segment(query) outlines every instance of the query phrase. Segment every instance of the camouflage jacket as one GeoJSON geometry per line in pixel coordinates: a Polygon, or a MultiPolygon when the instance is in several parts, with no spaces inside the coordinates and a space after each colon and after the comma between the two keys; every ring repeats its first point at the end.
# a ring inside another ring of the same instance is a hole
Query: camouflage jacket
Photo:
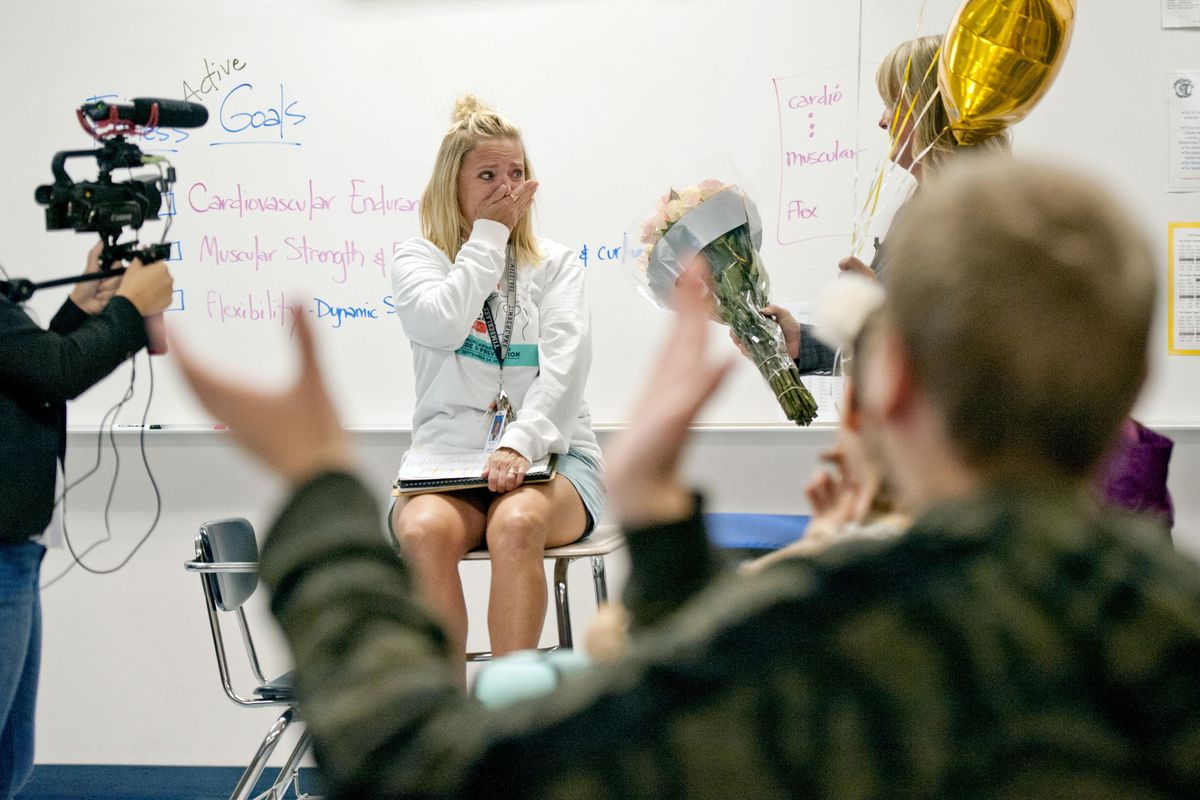
{"type": "Polygon", "coordinates": [[[455,687],[444,635],[412,595],[409,576],[381,534],[373,498],[354,477],[330,473],[298,491],[267,538],[261,566],[296,661],[302,714],[314,736],[318,760],[335,797],[551,797],[555,798],[784,797],[895,798],[1200,798],[1200,569],[1170,550],[1157,531],[1096,512],[1072,497],[995,490],[933,509],[896,541],[847,543],[811,559],[783,561],[748,579],[719,573],[698,513],[678,523],[628,533],[632,563],[626,598],[638,627],[631,655],[621,663],[576,675],[550,695],[489,712],[455,687]]]}

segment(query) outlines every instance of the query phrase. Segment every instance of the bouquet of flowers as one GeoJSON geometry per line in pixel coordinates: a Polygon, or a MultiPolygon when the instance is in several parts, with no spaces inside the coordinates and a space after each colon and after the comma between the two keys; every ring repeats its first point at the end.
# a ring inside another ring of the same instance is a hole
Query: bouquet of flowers
{"type": "Polygon", "coordinates": [[[811,423],[817,411],[816,402],[802,382],[794,361],[789,357],[780,327],[760,311],[768,302],[769,280],[758,253],[763,229],[755,206],[737,186],[710,179],[679,191],[672,189],[658,201],[654,214],[642,225],[641,240],[646,246],[636,265],[651,301],[667,309],[678,279],[696,258],[704,260],[710,272],[714,294],[713,318],[731,328],[771,388],[788,419],[804,427],[811,423]]]}

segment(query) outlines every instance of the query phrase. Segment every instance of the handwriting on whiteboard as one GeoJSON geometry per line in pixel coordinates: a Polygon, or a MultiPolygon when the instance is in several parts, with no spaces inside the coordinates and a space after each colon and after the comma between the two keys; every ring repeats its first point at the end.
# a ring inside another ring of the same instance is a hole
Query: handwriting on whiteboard
{"type": "Polygon", "coordinates": [[[779,148],[780,189],[776,221],[777,241],[785,246],[813,239],[847,235],[851,229],[854,212],[854,177],[860,150],[856,149],[857,121],[854,94],[846,89],[855,85],[855,67],[837,67],[774,80],[779,124],[779,148]]]}

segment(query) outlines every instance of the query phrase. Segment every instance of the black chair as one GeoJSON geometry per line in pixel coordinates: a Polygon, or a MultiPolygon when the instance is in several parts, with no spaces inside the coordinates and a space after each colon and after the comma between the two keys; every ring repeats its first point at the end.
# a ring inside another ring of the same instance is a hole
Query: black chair
{"type": "MultiPolygon", "coordinates": [[[[234,518],[205,523],[200,529],[195,540],[195,559],[184,564],[187,571],[200,574],[221,683],[226,694],[234,704],[245,707],[278,706],[284,709],[267,732],[253,759],[240,778],[229,800],[249,800],[268,760],[286,731],[298,719],[291,672],[268,682],[263,674],[243,607],[258,587],[258,549],[253,527],[246,519],[234,518]],[[239,694],[233,686],[220,618],[230,612],[236,617],[251,671],[258,683],[249,697],[239,694]]],[[[305,729],[270,788],[254,796],[254,800],[266,798],[281,800],[290,787],[301,800],[317,800],[316,796],[303,793],[299,784],[299,764],[311,745],[311,737],[305,729]]]]}

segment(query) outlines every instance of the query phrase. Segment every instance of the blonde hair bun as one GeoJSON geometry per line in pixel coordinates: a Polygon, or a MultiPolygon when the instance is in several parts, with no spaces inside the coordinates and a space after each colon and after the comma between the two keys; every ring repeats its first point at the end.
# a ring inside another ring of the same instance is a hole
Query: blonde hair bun
{"type": "Polygon", "coordinates": [[[451,118],[452,122],[456,123],[460,123],[466,120],[474,114],[489,112],[491,110],[473,94],[468,94],[458,98],[455,103],[451,118]]]}

